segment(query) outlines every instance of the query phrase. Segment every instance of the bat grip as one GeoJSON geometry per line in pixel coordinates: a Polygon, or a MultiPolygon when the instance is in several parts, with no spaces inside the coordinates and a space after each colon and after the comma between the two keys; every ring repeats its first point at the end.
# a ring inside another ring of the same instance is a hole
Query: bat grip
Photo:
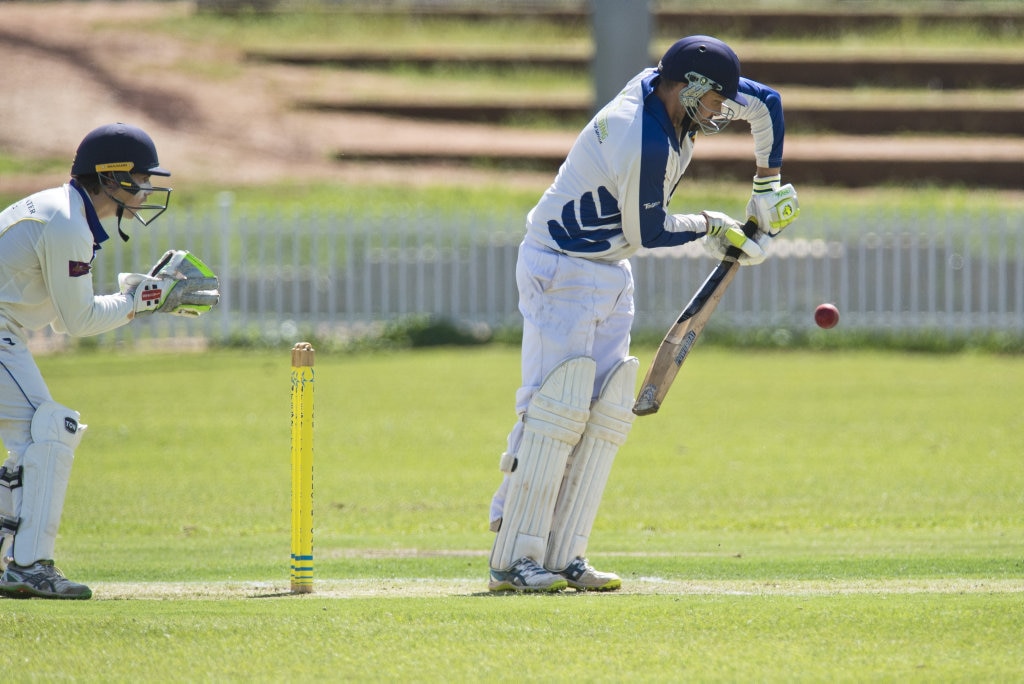
{"type": "MultiPolygon", "coordinates": [[[[741,227],[745,235],[749,238],[753,238],[758,229],[758,224],[752,217],[741,227]]],[[[731,246],[726,251],[725,257],[737,260],[742,256],[743,252],[739,247],[731,246]]]]}

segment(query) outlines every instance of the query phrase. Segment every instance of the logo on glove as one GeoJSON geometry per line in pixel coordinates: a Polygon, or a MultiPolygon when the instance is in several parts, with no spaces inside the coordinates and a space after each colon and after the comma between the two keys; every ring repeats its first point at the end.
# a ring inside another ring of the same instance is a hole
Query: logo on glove
{"type": "Polygon", "coordinates": [[[141,300],[147,304],[156,303],[160,301],[162,296],[162,289],[154,285],[145,285],[141,294],[141,300]]]}

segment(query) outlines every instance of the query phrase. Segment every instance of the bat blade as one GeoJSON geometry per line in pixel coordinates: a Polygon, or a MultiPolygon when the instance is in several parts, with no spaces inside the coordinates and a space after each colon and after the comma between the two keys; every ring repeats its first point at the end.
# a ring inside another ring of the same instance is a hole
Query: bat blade
{"type": "MultiPolygon", "coordinates": [[[[638,416],[651,415],[658,411],[682,364],[686,359],[701,332],[739,269],[738,259],[741,253],[738,248],[732,247],[727,252],[725,257],[715,268],[691,299],[662,341],[644,379],[632,410],[638,416]]],[[[749,238],[757,232],[756,222],[748,221],[742,228],[749,238]]]]}
{"type": "Polygon", "coordinates": [[[723,260],[706,280],[663,339],[647,372],[632,410],[637,416],[650,415],[658,411],[680,368],[738,270],[738,265],[735,260],[723,260]]]}

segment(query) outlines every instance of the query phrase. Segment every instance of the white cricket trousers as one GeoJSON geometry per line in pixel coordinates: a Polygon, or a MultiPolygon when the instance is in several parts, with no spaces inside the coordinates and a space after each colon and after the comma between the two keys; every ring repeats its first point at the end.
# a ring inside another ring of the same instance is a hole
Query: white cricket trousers
{"type": "MultiPolygon", "coordinates": [[[[629,354],[630,332],[634,316],[633,281],[630,263],[626,260],[609,263],[565,255],[534,243],[527,238],[519,247],[516,273],[519,296],[519,308],[524,320],[521,360],[522,385],[516,393],[516,409],[518,420],[508,436],[507,453],[516,454],[522,435],[523,417],[533,396],[549,373],[565,359],[588,355],[596,361],[596,376],[592,399],[596,398],[608,374],[629,354]]],[[[491,502],[490,521],[502,517],[505,486],[504,480],[491,502]]]]}
{"type": "Polygon", "coordinates": [[[31,443],[31,423],[37,407],[52,400],[50,393],[24,338],[9,328],[7,323],[0,319],[0,437],[6,450],[18,459],[31,443]]]}

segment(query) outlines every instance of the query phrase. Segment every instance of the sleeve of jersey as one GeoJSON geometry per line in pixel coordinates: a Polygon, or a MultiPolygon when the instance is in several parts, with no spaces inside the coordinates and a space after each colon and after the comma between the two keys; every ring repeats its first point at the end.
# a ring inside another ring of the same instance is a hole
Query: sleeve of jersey
{"type": "Polygon", "coordinates": [[[132,305],[128,298],[121,294],[94,296],[92,275],[90,269],[92,257],[92,245],[90,239],[82,237],[66,227],[58,227],[51,224],[44,239],[42,258],[43,277],[58,315],[52,326],[57,330],[76,337],[92,336],[115,329],[129,322],[132,305]]]}
{"type": "Polygon", "coordinates": [[[783,109],[781,97],[777,91],[753,80],[740,78],[739,91],[747,97],[748,104],[740,108],[736,118],[745,120],[749,123],[754,140],[756,161],[759,167],[778,168],[782,166],[785,127],[783,109]]]}
{"type": "Polygon", "coordinates": [[[669,158],[673,152],[670,141],[657,123],[645,119],[641,136],[641,154],[635,155],[621,182],[623,188],[622,217],[623,232],[629,244],[652,248],[678,246],[692,241],[702,235],[695,231],[696,224],[682,216],[669,214],[666,207],[675,181],[667,179],[669,158]]]}

